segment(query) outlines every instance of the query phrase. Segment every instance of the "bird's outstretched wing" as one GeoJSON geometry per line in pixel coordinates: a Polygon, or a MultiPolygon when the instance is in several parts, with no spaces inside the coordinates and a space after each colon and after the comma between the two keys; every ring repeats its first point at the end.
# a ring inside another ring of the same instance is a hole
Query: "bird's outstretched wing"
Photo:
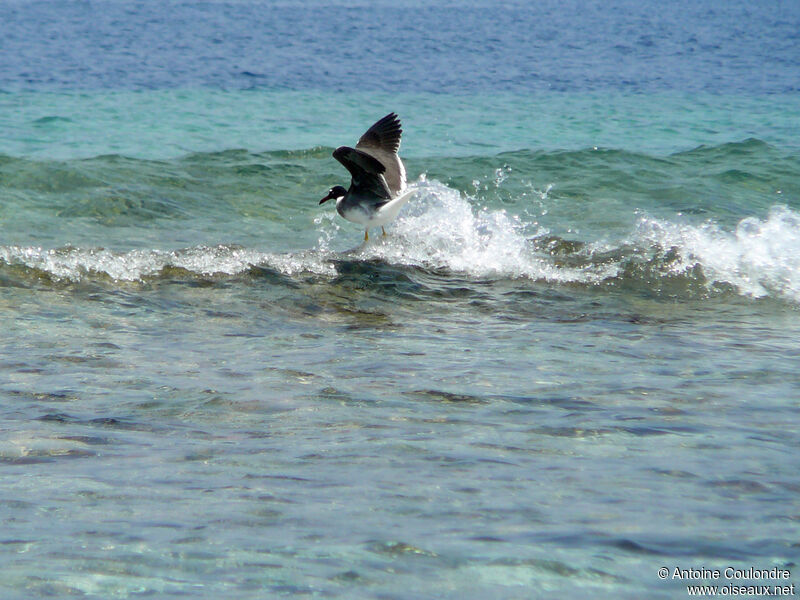
{"type": "Polygon", "coordinates": [[[360,138],[356,146],[357,149],[375,149],[394,154],[398,152],[400,144],[402,132],[400,121],[396,113],[392,112],[385,116],[370,127],[360,138]]]}
{"type": "Polygon", "coordinates": [[[386,200],[391,199],[391,194],[383,174],[386,168],[380,161],[366,153],[356,149],[345,146],[341,146],[333,152],[333,157],[337,160],[350,172],[352,179],[352,191],[365,199],[369,196],[373,196],[377,199],[386,200]]]}

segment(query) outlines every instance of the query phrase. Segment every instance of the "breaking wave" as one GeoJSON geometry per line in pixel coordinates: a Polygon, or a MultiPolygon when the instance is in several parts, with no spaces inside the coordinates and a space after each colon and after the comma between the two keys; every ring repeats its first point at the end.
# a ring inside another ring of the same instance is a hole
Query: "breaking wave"
{"type": "Polygon", "coordinates": [[[712,222],[695,224],[655,218],[642,214],[627,236],[594,244],[551,235],[546,229],[504,211],[481,208],[458,191],[424,177],[414,184],[414,197],[394,223],[387,238],[378,237],[349,251],[336,248],[352,236],[352,228],[330,212],[316,218],[320,235],[316,247],[296,253],[277,253],[231,245],[201,246],[172,250],[151,249],[116,252],[102,248],[65,247],[52,249],[12,246],[0,246],[0,277],[8,279],[10,272],[24,278],[69,282],[97,279],[115,282],[133,282],[182,274],[189,277],[232,276],[265,267],[290,277],[305,275],[321,278],[335,277],[342,261],[378,262],[444,275],[451,273],[478,279],[512,279],[596,287],[633,287],[642,292],[665,297],[696,297],[731,292],[754,298],[767,296],[800,303],[800,214],[784,206],[774,206],[764,218],[743,218],[732,231],[712,222]]]}

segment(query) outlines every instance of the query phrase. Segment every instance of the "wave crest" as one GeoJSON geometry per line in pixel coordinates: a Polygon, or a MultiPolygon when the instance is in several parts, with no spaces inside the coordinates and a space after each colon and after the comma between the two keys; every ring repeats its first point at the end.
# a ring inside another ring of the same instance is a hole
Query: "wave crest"
{"type": "Polygon", "coordinates": [[[735,287],[740,294],[753,297],[774,296],[795,302],[800,301],[800,214],[784,206],[773,206],[764,220],[751,217],[741,220],[733,232],[723,230],[720,226],[712,222],[696,226],[642,217],[637,226],[635,241],[640,246],[674,249],[676,257],[672,269],[676,272],[687,272],[700,267],[709,283],[726,283],[735,287]]]}
{"type": "Polygon", "coordinates": [[[90,279],[105,279],[121,282],[143,281],[164,276],[173,276],[177,269],[191,275],[207,277],[237,275],[248,271],[255,266],[266,266],[287,275],[294,275],[304,272],[333,275],[334,269],[319,256],[312,252],[281,255],[266,253],[236,246],[217,245],[212,247],[202,246],[170,251],[158,250],[135,250],[127,252],[116,252],[102,248],[84,249],[70,246],[62,248],[46,250],[39,247],[20,247],[14,246],[0,247],[0,266],[4,263],[8,267],[23,267],[32,275],[59,281],[75,282],[90,279]]]}
{"type": "Polygon", "coordinates": [[[353,237],[353,229],[332,213],[316,217],[321,236],[315,248],[293,253],[274,253],[236,246],[199,246],[175,250],[150,249],[115,252],[107,249],[68,247],[53,249],[11,246],[0,247],[0,283],[10,277],[57,281],[105,280],[126,282],[175,277],[179,272],[191,277],[234,276],[263,268],[290,277],[309,275],[316,278],[335,278],[345,262],[381,263],[446,276],[453,273],[473,279],[511,279],[543,283],[626,288],[644,294],[668,298],[693,298],[731,292],[750,297],[773,297],[795,303],[800,302],[800,214],[784,206],[774,206],[764,220],[752,217],[741,220],[732,232],[715,223],[694,224],[642,216],[628,236],[600,244],[559,238],[537,224],[499,210],[477,207],[475,201],[441,183],[423,178],[413,186],[414,196],[391,227],[389,237],[376,239],[345,252],[334,247],[353,237]]]}

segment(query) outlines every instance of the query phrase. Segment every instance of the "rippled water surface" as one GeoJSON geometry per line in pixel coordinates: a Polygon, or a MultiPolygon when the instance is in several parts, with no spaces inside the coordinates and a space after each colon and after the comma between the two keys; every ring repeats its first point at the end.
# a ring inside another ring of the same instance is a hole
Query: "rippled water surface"
{"type": "Polygon", "coordinates": [[[74,597],[331,598],[670,598],[686,596],[685,584],[658,579],[658,568],[779,567],[797,571],[799,506],[800,172],[797,35],[800,13],[788,3],[611,4],[463,2],[433,8],[412,2],[364,6],[249,2],[156,4],[121,1],[96,3],[7,2],[0,15],[0,96],[0,595],[4,598],[74,597]],[[330,155],[392,109],[404,119],[403,147],[413,195],[395,222],[363,244],[363,232],[317,200],[348,174],[330,155]]]}

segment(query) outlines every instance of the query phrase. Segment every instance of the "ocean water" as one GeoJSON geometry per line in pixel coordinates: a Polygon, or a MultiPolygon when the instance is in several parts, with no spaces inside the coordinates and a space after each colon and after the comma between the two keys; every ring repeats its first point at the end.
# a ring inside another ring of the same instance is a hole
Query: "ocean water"
{"type": "Polygon", "coordinates": [[[658,578],[659,568],[783,568],[797,581],[800,530],[800,4],[794,2],[452,2],[434,6],[419,2],[59,2],[11,0],[0,4],[0,594],[4,598],[602,598],[685,598],[687,581],[658,578]],[[403,155],[414,194],[395,222],[363,244],[363,231],[317,201],[348,174],[330,155],[391,110],[404,121],[403,155]]]}

